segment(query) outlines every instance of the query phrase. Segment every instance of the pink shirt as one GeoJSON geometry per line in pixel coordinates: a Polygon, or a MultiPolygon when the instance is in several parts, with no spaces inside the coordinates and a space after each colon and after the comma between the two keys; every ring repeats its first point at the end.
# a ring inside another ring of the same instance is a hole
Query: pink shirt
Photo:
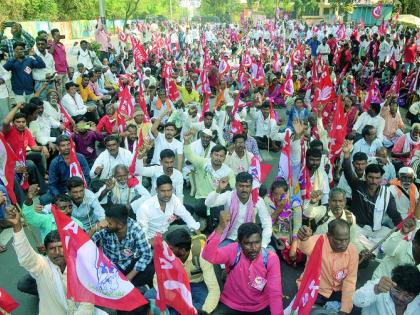
{"type": "MultiPolygon", "coordinates": [[[[68,66],[65,47],[62,43],[57,43],[59,44],[55,44],[55,48],[53,56],[55,64],[55,68],[58,74],[66,74],[68,70],[68,66]]],[[[54,43],[51,44],[54,45],[54,43]]]]}
{"type": "MultiPolygon", "coordinates": [[[[267,268],[264,266],[262,253],[253,261],[248,260],[242,252],[239,262],[228,274],[220,300],[222,303],[235,310],[246,312],[256,312],[264,309],[269,306],[271,315],[283,315],[282,293],[281,280],[280,264],[278,256],[273,251],[268,251],[268,259],[267,268]],[[261,277],[267,281],[262,291],[256,289],[249,284],[257,277],[261,277]]],[[[207,243],[202,252],[202,257],[213,264],[224,264],[228,267],[234,264],[237,252],[238,243],[233,243],[221,248],[218,247],[221,241],[221,235],[215,232],[209,236],[207,243]]]]}

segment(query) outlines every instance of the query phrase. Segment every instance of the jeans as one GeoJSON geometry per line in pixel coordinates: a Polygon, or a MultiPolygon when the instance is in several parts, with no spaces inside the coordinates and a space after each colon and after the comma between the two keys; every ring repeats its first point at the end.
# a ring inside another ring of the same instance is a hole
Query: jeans
{"type": "MultiPolygon", "coordinates": [[[[197,310],[201,311],[204,304],[208,294],[208,290],[206,285],[203,281],[198,283],[190,283],[191,289],[192,299],[193,305],[197,310]]],[[[154,301],[156,298],[156,290],[153,288],[146,292],[144,296],[147,300],[151,300],[151,309],[153,313],[157,315],[164,314],[168,314],[175,315],[180,314],[172,308],[168,308],[168,310],[164,313],[160,312],[158,308],[154,306],[154,301]]]]}

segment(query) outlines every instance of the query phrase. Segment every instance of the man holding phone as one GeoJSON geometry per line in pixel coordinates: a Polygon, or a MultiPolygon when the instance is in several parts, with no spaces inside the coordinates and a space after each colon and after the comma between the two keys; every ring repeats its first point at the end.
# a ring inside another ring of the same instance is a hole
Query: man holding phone
{"type": "Polygon", "coordinates": [[[35,92],[39,91],[44,84],[48,84],[48,86],[42,90],[39,96],[42,100],[46,100],[47,92],[51,89],[55,89],[55,64],[53,56],[47,51],[47,40],[42,37],[37,37],[36,40],[37,55],[44,61],[46,67],[41,69],[33,69],[33,78],[35,81],[35,92]]]}
{"type": "Polygon", "coordinates": [[[4,30],[9,27],[11,28],[11,33],[13,37],[10,39],[5,39],[1,40],[0,45],[7,47],[8,58],[13,58],[14,52],[13,44],[17,42],[21,42],[25,43],[25,51],[26,53],[34,46],[35,42],[34,38],[27,32],[23,30],[21,24],[14,22],[4,22],[0,24],[0,40],[4,35],[4,30]]]}
{"type": "Polygon", "coordinates": [[[59,91],[61,96],[63,96],[65,92],[65,84],[68,80],[67,75],[69,68],[67,60],[66,51],[65,46],[60,40],[65,38],[65,36],[60,34],[60,31],[57,29],[51,29],[51,33],[53,40],[50,44],[49,52],[54,58],[57,82],[59,83],[59,91]]]}

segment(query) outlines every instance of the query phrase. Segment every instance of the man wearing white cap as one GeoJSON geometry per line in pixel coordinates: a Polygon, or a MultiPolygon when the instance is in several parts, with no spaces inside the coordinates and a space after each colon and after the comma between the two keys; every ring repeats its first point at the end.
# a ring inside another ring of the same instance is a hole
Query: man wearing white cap
{"type": "Polygon", "coordinates": [[[415,184],[414,184],[416,177],[414,170],[410,167],[402,167],[398,172],[398,179],[394,179],[389,182],[390,186],[390,190],[394,197],[397,205],[397,209],[400,213],[402,218],[406,218],[409,214],[414,213],[415,209],[416,201],[419,197],[419,193],[415,184]]]}

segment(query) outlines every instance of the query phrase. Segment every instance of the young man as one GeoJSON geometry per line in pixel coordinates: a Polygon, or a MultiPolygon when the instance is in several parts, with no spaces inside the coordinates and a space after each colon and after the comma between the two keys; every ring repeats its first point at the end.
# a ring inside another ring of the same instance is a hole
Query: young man
{"type": "Polygon", "coordinates": [[[77,63],[82,63],[89,71],[93,69],[94,65],[94,62],[97,57],[94,51],[89,50],[88,46],[89,46],[88,42],[86,40],[82,40],[81,42],[80,40],[80,47],[77,47],[78,42],[75,42],[73,46],[70,50],[70,53],[75,56],[76,56],[77,63]]]}
{"type": "Polygon", "coordinates": [[[409,264],[407,265],[399,265],[392,270],[392,276],[383,276],[382,278],[367,282],[364,286],[358,289],[353,296],[353,302],[355,306],[362,308],[362,314],[371,315],[392,315],[396,314],[413,315],[417,315],[419,311],[420,299],[420,272],[417,267],[409,264]]]}
{"type": "Polygon", "coordinates": [[[40,57],[36,55],[33,48],[29,49],[28,56],[25,56],[25,44],[17,42],[13,44],[14,58],[9,59],[3,66],[4,69],[12,73],[11,77],[12,89],[15,95],[15,99],[17,103],[28,103],[34,92],[34,81],[32,77],[32,71],[37,68],[40,69],[45,68],[45,63],[40,57]]]}
{"type": "MultiPolygon", "coordinates": [[[[365,153],[361,152],[360,152],[353,154],[352,163],[352,168],[355,174],[359,180],[365,180],[365,170],[368,164],[368,157],[365,153]]],[[[342,189],[346,192],[347,204],[351,204],[352,194],[352,190],[350,186],[348,184],[344,174],[342,174],[338,183],[337,187],[342,189]]]]}
{"type": "Polygon", "coordinates": [[[270,105],[268,101],[262,104],[259,111],[254,107],[251,108],[250,114],[252,118],[256,121],[256,129],[255,139],[257,140],[258,148],[262,150],[266,150],[270,145],[270,149],[278,151],[279,149],[276,143],[273,143],[274,140],[277,140],[275,136],[276,136],[280,128],[280,126],[276,123],[275,119],[270,117],[270,105]]]}
{"type": "Polygon", "coordinates": [[[66,277],[66,262],[64,258],[63,247],[60,237],[57,230],[49,232],[44,239],[44,243],[46,250],[46,257],[36,253],[31,246],[23,230],[21,220],[21,216],[19,212],[14,206],[7,207],[7,220],[13,227],[14,246],[20,265],[24,268],[35,278],[39,294],[39,315],[56,314],[78,314],[76,313],[94,315],[94,305],[87,303],[75,303],[72,299],[65,299],[67,287],[65,281],[66,277]]]}
{"type": "Polygon", "coordinates": [[[49,89],[55,89],[55,82],[54,78],[55,74],[55,65],[53,56],[47,51],[47,39],[40,37],[36,37],[36,52],[39,57],[43,60],[45,64],[45,68],[39,69],[35,68],[32,73],[35,83],[34,88],[35,92],[39,91],[44,84],[47,83],[47,87],[41,92],[40,97],[44,100],[46,100],[46,96],[49,89]]]}
{"type": "Polygon", "coordinates": [[[72,138],[75,143],[76,152],[82,154],[86,159],[88,163],[89,167],[91,167],[97,158],[96,144],[101,141],[106,137],[100,133],[96,132],[96,127],[92,126],[84,120],[80,120],[74,128],[72,138]]]}
{"type": "Polygon", "coordinates": [[[238,229],[238,241],[221,248],[219,246],[223,232],[230,225],[230,214],[224,210],[220,214],[219,224],[215,231],[210,235],[206,245],[203,250],[202,257],[213,264],[224,264],[227,269],[227,278],[221,295],[220,302],[213,314],[218,315],[252,314],[257,315],[266,315],[270,314],[283,315],[281,278],[279,257],[273,252],[265,249],[261,246],[262,238],[261,230],[257,224],[253,223],[244,223],[238,229]]]}
{"type": "MultiPolygon", "coordinates": [[[[211,314],[218,304],[220,296],[220,290],[214,270],[214,266],[202,257],[202,244],[200,238],[192,238],[187,230],[180,228],[167,233],[165,238],[167,243],[172,251],[181,261],[187,273],[191,288],[192,301],[195,308],[199,311],[207,312],[205,314],[211,314]]],[[[146,299],[156,299],[156,290],[153,289],[145,294],[146,299]]],[[[154,278],[154,286],[157,287],[156,276],[154,278]]],[[[161,314],[157,309],[153,314],[161,314]]]]}
{"type": "Polygon", "coordinates": [[[142,227],[148,240],[151,241],[157,232],[163,234],[168,231],[169,225],[179,218],[187,224],[188,228],[199,233],[200,223],[196,222],[179,199],[173,193],[173,186],[170,177],[166,175],[162,175],[156,179],[156,195],[147,200],[136,209],[133,209],[136,214],[137,221],[142,227]]]}
{"type": "Polygon", "coordinates": [[[84,117],[88,113],[92,112],[96,110],[96,106],[86,106],[81,96],[77,91],[78,85],[72,82],[67,82],[65,85],[65,89],[67,93],[64,95],[61,101],[62,104],[67,113],[71,116],[73,120],[77,121],[84,117]]]}
{"type": "Polygon", "coordinates": [[[353,126],[352,130],[352,134],[355,138],[357,134],[359,136],[355,139],[359,139],[363,129],[366,125],[370,125],[376,128],[376,135],[379,140],[383,141],[383,133],[385,126],[385,120],[379,115],[381,109],[380,104],[376,103],[371,103],[369,110],[367,112],[363,112],[358,118],[353,126]]]}
{"type": "Polygon", "coordinates": [[[141,150],[138,155],[136,163],[136,172],[134,172],[140,176],[150,177],[152,180],[151,194],[154,195],[156,194],[156,179],[162,175],[168,175],[172,181],[175,195],[183,202],[184,197],[183,192],[183,177],[181,172],[174,168],[175,156],[174,152],[169,149],[165,149],[160,152],[160,165],[156,165],[145,167],[143,165],[143,159],[147,152],[145,145],[141,150]]]}
{"type": "MultiPolygon", "coordinates": [[[[347,222],[341,219],[335,219],[328,224],[328,232],[324,237],[324,241],[322,249],[322,261],[319,291],[315,304],[323,306],[330,301],[336,301],[341,302],[340,314],[350,314],[353,308],[352,297],[355,291],[356,287],[358,264],[359,256],[356,248],[350,242],[350,228],[347,222]]],[[[299,242],[298,247],[304,254],[310,256],[317,241],[320,236],[312,236],[312,230],[306,226],[302,226],[298,233],[299,242]]],[[[299,287],[302,276],[296,281],[299,287]]]]}
{"type": "Polygon", "coordinates": [[[358,152],[362,152],[368,155],[368,157],[372,157],[376,155],[376,150],[382,147],[382,141],[377,138],[377,133],[376,128],[370,125],[367,125],[363,127],[362,132],[362,138],[355,142],[353,149],[353,155],[357,153],[358,152]]]}
{"type": "Polygon", "coordinates": [[[64,96],[65,87],[64,89],[66,83],[68,79],[69,66],[68,65],[65,46],[60,40],[66,36],[60,34],[60,31],[57,29],[52,29],[51,32],[52,38],[53,40],[49,49],[49,53],[53,56],[55,64],[55,69],[57,73],[57,77],[60,88],[59,89],[60,94],[64,96]]]}
{"type": "Polygon", "coordinates": [[[102,248],[106,257],[107,257],[125,274],[127,278],[134,286],[139,287],[146,285],[152,285],[154,270],[152,259],[152,253],[144,232],[137,222],[128,217],[128,208],[121,204],[106,208],[105,215],[106,224],[101,224],[96,233],[92,235],[92,241],[102,248]]]}
{"type": "Polygon", "coordinates": [[[245,145],[246,135],[242,134],[237,134],[233,136],[233,144],[234,148],[233,152],[228,154],[225,162],[227,166],[228,166],[233,170],[235,175],[236,175],[242,172],[248,172],[251,164],[251,162],[254,156],[251,152],[247,151],[245,145]]]}
{"type": "Polygon", "coordinates": [[[224,206],[224,209],[229,209],[231,219],[225,231],[223,231],[222,240],[225,245],[236,241],[239,227],[242,223],[257,222],[257,217],[262,226],[262,245],[265,249],[270,241],[272,233],[272,222],[267,208],[262,198],[259,197],[257,202],[254,204],[251,197],[252,183],[253,180],[252,175],[246,172],[241,172],[236,176],[235,191],[226,191],[227,186],[229,183],[226,178],[220,180],[219,184],[217,189],[209,194],[205,201],[206,206],[210,208],[220,206],[224,206]]]}

